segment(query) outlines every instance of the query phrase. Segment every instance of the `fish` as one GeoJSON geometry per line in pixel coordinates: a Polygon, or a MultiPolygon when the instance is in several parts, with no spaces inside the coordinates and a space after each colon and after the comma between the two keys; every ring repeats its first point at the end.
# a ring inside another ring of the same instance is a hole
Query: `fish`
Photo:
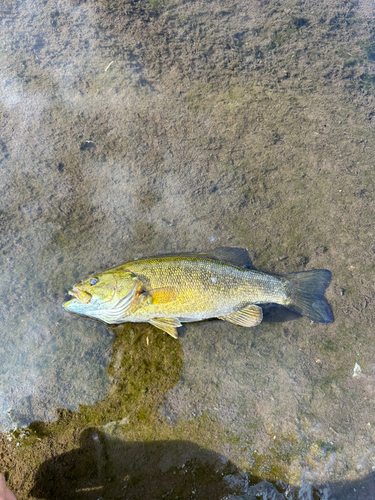
{"type": "Polygon", "coordinates": [[[130,261],[116,267],[94,275],[76,285],[68,292],[74,298],[62,305],[67,311],[98,320],[110,325],[132,322],[147,322],[178,339],[177,328],[181,327],[183,323],[200,321],[215,318],[243,327],[252,327],[260,324],[263,318],[263,310],[261,306],[265,304],[279,304],[316,322],[329,323],[333,321],[332,311],[324,296],[326,290],[331,280],[331,271],[324,269],[319,269],[279,275],[270,274],[253,269],[250,257],[247,250],[242,248],[222,247],[205,253],[157,256],[130,261]]]}

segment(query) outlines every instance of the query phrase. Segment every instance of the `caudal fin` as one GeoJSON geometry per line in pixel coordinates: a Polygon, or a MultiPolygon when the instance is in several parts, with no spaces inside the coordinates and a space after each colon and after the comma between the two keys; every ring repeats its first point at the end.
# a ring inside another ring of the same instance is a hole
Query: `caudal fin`
{"type": "Polygon", "coordinates": [[[282,278],[286,285],[287,299],[285,306],[316,322],[329,323],[333,321],[333,316],[330,307],[324,297],[324,293],[330,282],[332,273],[328,270],[313,270],[303,272],[291,273],[283,276],[282,278]]]}

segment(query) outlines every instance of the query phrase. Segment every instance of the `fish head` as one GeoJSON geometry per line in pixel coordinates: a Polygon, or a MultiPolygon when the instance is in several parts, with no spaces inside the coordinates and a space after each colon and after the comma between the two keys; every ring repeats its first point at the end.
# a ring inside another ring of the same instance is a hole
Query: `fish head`
{"type": "Polygon", "coordinates": [[[104,272],[91,277],[74,286],[68,293],[74,298],[62,305],[67,311],[101,320],[109,324],[118,323],[132,304],[138,295],[142,285],[138,277],[129,271],[124,271],[118,272],[104,272]]]}

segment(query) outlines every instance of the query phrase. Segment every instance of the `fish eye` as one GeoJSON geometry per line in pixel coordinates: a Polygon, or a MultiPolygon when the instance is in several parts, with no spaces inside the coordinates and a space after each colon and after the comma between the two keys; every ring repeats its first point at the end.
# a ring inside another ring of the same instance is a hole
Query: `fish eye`
{"type": "Polygon", "coordinates": [[[97,278],[92,278],[89,280],[89,284],[92,286],[98,283],[99,279],[97,278]]]}

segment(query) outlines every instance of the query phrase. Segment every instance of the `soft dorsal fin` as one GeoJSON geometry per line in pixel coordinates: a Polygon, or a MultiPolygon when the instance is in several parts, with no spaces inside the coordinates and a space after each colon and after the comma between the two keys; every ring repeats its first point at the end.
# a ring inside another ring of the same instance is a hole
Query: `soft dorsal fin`
{"type": "Polygon", "coordinates": [[[262,308],[256,305],[250,305],[240,310],[223,316],[219,316],[219,320],[220,319],[227,321],[236,325],[246,327],[250,327],[257,326],[262,321],[263,317],[263,313],[262,308]]]}
{"type": "Polygon", "coordinates": [[[178,338],[178,334],[176,328],[182,326],[179,320],[175,318],[153,318],[148,321],[149,323],[158,328],[164,331],[176,339],[178,338]]]}
{"type": "Polygon", "coordinates": [[[204,256],[209,258],[234,265],[238,267],[248,268],[252,268],[252,262],[248,252],[246,249],[238,247],[218,247],[218,248],[199,254],[200,256],[204,256]]]}

